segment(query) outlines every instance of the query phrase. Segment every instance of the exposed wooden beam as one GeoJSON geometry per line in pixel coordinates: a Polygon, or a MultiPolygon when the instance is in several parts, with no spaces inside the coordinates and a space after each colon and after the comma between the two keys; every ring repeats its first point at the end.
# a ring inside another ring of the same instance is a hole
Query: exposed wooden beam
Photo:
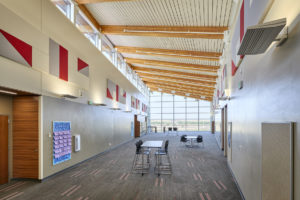
{"type": "Polygon", "coordinates": [[[142,77],[142,79],[146,84],[150,83],[151,84],[157,84],[172,85],[178,87],[188,87],[202,90],[206,91],[210,91],[216,89],[213,87],[201,86],[197,83],[190,83],[184,82],[177,80],[167,80],[156,78],[152,78],[142,77]]]}
{"type": "Polygon", "coordinates": [[[166,37],[189,38],[215,39],[223,39],[224,37],[223,32],[229,29],[226,27],[195,27],[163,26],[129,26],[107,25],[102,25],[101,28],[101,33],[109,35],[118,35],[135,36],[166,37]]]}
{"type": "Polygon", "coordinates": [[[89,25],[80,25],[76,24],[76,27],[81,31],[79,32],[86,33],[91,33],[95,32],[93,28],[89,25]]]}
{"type": "Polygon", "coordinates": [[[143,81],[147,84],[146,85],[153,86],[155,86],[153,85],[158,86],[172,87],[184,89],[190,90],[188,89],[200,91],[206,93],[204,92],[208,93],[212,93],[214,92],[214,88],[200,87],[188,85],[183,84],[171,83],[166,83],[158,81],[143,81]]]}
{"type": "Polygon", "coordinates": [[[193,81],[193,80],[204,81],[202,82],[216,83],[216,80],[213,79],[201,78],[190,76],[185,76],[180,74],[170,73],[163,72],[147,71],[135,71],[137,74],[142,75],[149,74],[147,75],[158,76],[162,76],[160,75],[171,77],[185,78],[185,79],[193,81]]]}
{"type": "Polygon", "coordinates": [[[175,87],[168,86],[158,85],[146,85],[150,88],[153,87],[157,87],[162,89],[166,89],[178,91],[182,91],[186,93],[195,94],[210,96],[212,96],[215,94],[212,92],[207,92],[195,90],[188,89],[175,87]]]}
{"type": "Polygon", "coordinates": [[[145,78],[150,78],[160,80],[172,81],[177,82],[175,81],[186,83],[190,83],[199,84],[200,86],[215,87],[216,83],[214,82],[208,82],[199,80],[195,80],[183,78],[171,76],[163,75],[153,75],[145,73],[141,73],[140,71],[139,75],[142,79],[145,78]]]}
{"type": "Polygon", "coordinates": [[[78,4],[88,4],[95,3],[110,2],[115,2],[130,1],[135,1],[133,0],[76,0],[78,4]]]}
{"type": "Polygon", "coordinates": [[[137,72],[141,72],[155,74],[163,74],[179,76],[183,77],[188,78],[199,80],[211,81],[215,82],[218,76],[216,75],[198,74],[194,73],[190,73],[178,71],[166,70],[150,68],[138,67],[134,67],[133,65],[132,69],[137,72]]]}
{"type": "Polygon", "coordinates": [[[220,67],[220,66],[202,65],[193,64],[181,63],[174,62],[160,61],[155,60],[139,59],[129,58],[125,58],[126,62],[130,64],[140,64],[150,66],[158,66],[162,67],[179,69],[192,70],[199,70],[211,72],[217,72],[220,67]]]}
{"type": "Polygon", "coordinates": [[[116,48],[119,53],[136,54],[140,55],[155,56],[169,57],[180,58],[189,59],[204,60],[215,61],[219,61],[219,57],[223,54],[216,52],[211,52],[191,51],[177,50],[165,49],[145,48],[136,47],[118,46],[116,48]]]}
{"type": "Polygon", "coordinates": [[[222,53],[216,52],[211,52],[193,51],[181,50],[165,49],[147,48],[136,47],[124,46],[118,46],[114,47],[120,52],[123,53],[132,53],[143,52],[147,52],[156,54],[160,55],[161,54],[169,54],[181,56],[194,56],[211,57],[218,57],[222,56],[222,53]]]}
{"type": "Polygon", "coordinates": [[[162,89],[171,90],[187,93],[191,94],[204,96],[209,97],[213,97],[213,95],[214,93],[209,92],[211,93],[197,91],[195,90],[185,89],[173,87],[169,87],[156,85],[146,85],[150,88],[158,88],[162,89]]]}
{"type": "Polygon", "coordinates": [[[199,95],[191,95],[193,94],[187,95],[186,93],[180,92],[173,93],[171,90],[163,90],[161,91],[157,88],[149,88],[153,91],[161,92],[174,95],[182,96],[191,98],[200,99],[198,100],[202,99],[200,100],[212,101],[213,98],[211,97],[203,97],[199,95]]]}
{"type": "MultiPolygon", "coordinates": [[[[100,28],[100,24],[98,22],[93,16],[90,12],[86,7],[85,5],[79,4],[78,5],[79,8],[89,20],[95,27],[98,31],[100,28]]],[[[77,0],[77,4],[78,2],[80,0],[77,0]]]]}

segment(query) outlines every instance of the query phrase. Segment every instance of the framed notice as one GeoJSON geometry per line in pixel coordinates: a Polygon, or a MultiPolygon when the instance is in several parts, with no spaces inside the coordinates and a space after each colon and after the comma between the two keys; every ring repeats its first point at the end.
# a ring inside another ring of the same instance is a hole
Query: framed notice
{"type": "Polygon", "coordinates": [[[72,146],[71,129],[71,122],[66,122],[54,121],[53,124],[53,165],[55,165],[71,159],[72,146]]]}

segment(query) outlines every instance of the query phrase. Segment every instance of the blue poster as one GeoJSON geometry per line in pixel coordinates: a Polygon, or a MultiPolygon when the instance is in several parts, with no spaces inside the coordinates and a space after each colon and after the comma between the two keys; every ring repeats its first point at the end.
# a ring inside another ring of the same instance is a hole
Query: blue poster
{"type": "Polygon", "coordinates": [[[53,165],[66,161],[71,159],[72,146],[71,127],[71,122],[62,122],[54,121],[53,124],[53,165]]]}

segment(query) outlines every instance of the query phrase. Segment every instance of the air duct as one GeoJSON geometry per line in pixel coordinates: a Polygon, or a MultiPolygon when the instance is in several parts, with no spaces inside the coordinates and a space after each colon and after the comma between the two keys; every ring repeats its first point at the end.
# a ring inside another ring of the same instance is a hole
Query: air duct
{"type": "Polygon", "coordinates": [[[250,55],[261,54],[265,52],[271,44],[271,43],[275,41],[279,41],[279,44],[282,44],[287,38],[287,33],[281,37],[277,38],[278,35],[286,25],[286,18],[276,20],[269,22],[248,27],[246,32],[244,36],[238,52],[238,55],[250,55]]]}

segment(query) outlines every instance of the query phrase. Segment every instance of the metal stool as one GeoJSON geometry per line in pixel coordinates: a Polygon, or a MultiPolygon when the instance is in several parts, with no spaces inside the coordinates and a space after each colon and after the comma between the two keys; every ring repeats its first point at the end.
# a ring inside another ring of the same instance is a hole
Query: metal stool
{"type": "Polygon", "coordinates": [[[144,173],[148,173],[148,171],[150,167],[150,150],[145,150],[140,146],[144,143],[141,140],[137,142],[136,143],[136,150],[135,157],[133,161],[133,165],[132,170],[133,173],[140,173],[143,175],[144,173]],[[145,159],[145,154],[146,156],[146,162],[145,159]]]}
{"type": "Polygon", "coordinates": [[[168,139],[165,143],[165,147],[164,149],[160,149],[157,151],[155,153],[156,162],[155,169],[154,169],[156,173],[160,176],[160,174],[172,174],[172,168],[170,158],[168,152],[168,146],[169,142],[168,139]],[[162,157],[166,157],[165,161],[164,163],[162,157]]]}

